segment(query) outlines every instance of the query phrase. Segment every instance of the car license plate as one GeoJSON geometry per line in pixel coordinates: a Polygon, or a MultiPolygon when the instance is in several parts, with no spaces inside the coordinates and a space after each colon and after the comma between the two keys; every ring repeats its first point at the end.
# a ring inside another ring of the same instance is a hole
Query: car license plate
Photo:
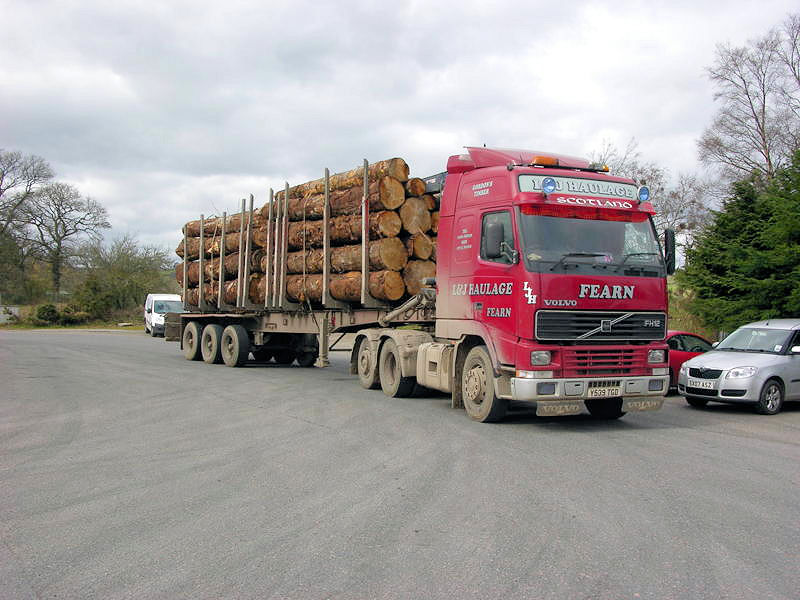
{"type": "Polygon", "coordinates": [[[600,387],[598,388],[588,388],[588,397],[597,397],[601,398],[610,397],[617,397],[621,396],[621,387],[600,387]]]}
{"type": "Polygon", "coordinates": [[[703,389],[714,389],[714,380],[697,379],[689,378],[688,383],[688,387],[691,387],[703,389]]]}

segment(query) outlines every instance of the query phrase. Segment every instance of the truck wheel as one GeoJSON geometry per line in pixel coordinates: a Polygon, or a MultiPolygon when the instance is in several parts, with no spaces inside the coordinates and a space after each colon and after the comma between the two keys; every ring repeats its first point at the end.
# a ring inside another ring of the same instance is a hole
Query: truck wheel
{"type": "Polygon", "coordinates": [[[412,393],[415,383],[415,377],[403,377],[401,374],[401,365],[399,353],[396,342],[390,338],[385,341],[381,347],[379,357],[379,375],[381,388],[385,394],[391,397],[407,397],[412,393]]]}
{"type": "Polygon", "coordinates": [[[377,362],[374,358],[373,353],[370,349],[367,338],[361,338],[356,358],[357,362],[357,369],[359,381],[361,386],[366,389],[377,389],[381,386],[380,381],[377,362]]]}
{"type": "Polygon", "coordinates": [[[252,349],[251,351],[255,360],[261,362],[270,362],[273,357],[272,351],[267,348],[263,347],[258,347],[260,348],[252,349]]]}
{"type": "Polygon", "coordinates": [[[209,324],[204,327],[201,337],[201,352],[203,361],[209,364],[218,364],[222,362],[221,349],[221,339],[223,328],[217,324],[209,324]]]}
{"type": "Polygon", "coordinates": [[[617,419],[627,414],[622,409],[622,398],[604,398],[602,399],[585,400],[585,404],[590,414],[597,419],[604,419],[608,420],[617,419]]]}
{"type": "Polygon", "coordinates": [[[466,357],[460,382],[464,406],[469,417],[480,422],[493,422],[501,420],[506,414],[508,407],[508,400],[496,397],[493,381],[493,370],[491,359],[485,346],[476,346],[470,350],[466,357]]]}
{"type": "Polygon", "coordinates": [[[779,381],[775,379],[771,379],[767,381],[762,389],[759,399],[756,405],[756,412],[760,414],[769,415],[777,414],[781,409],[783,402],[784,391],[779,381]]]}
{"type": "Polygon", "coordinates": [[[234,367],[242,366],[248,359],[250,351],[250,342],[247,332],[243,326],[237,324],[235,325],[229,325],[223,330],[221,340],[221,347],[222,359],[227,366],[234,367]]]}
{"type": "Polygon", "coordinates": [[[200,360],[201,356],[200,350],[201,340],[200,324],[196,321],[190,321],[184,329],[182,341],[183,351],[184,355],[187,360],[200,360]]]}

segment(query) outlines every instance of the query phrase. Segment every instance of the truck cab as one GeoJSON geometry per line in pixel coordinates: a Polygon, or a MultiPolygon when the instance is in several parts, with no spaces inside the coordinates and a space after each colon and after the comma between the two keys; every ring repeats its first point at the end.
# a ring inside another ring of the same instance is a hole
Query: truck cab
{"type": "Polygon", "coordinates": [[[666,343],[667,274],[674,269],[674,234],[667,231],[664,254],[653,226],[649,191],[628,179],[608,175],[607,169],[579,158],[532,151],[468,148],[467,154],[450,157],[441,197],[436,290],[435,343],[421,348],[416,377],[423,384],[445,389],[426,379],[425,366],[440,362],[452,344],[453,394],[477,420],[495,420],[509,400],[536,401],[538,415],[574,414],[586,407],[593,414],[615,418],[630,410],[659,409],[669,384],[666,343]]]}

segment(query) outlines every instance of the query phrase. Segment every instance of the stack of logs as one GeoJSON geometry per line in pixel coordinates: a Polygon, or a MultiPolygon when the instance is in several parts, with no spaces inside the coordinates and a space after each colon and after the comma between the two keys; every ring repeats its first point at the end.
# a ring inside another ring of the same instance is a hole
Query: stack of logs
{"type": "MultiPolygon", "coordinates": [[[[376,299],[393,303],[419,292],[424,278],[435,276],[436,236],[438,229],[438,198],[425,192],[424,180],[409,177],[408,165],[401,159],[394,157],[368,166],[369,237],[369,294],[376,299]]],[[[323,249],[324,179],[319,179],[290,188],[286,207],[289,223],[286,238],[286,298],[295,302],[321,302],[323,294],[323,249]]],[[[329,291],[332,298],[347,302],[361,302],[362,237],[361,208],[363,192],[363,167],[329,177],[329,291]]],[[[268,204],[253,213],[252,246],[247,297],[253,303],[263,305],[268,262],[275,258],[266,254],[268,217],[270,208],[268,204]]],[[[219,288],[220,243],[222,228],[222,219],[210,219],[205,224],[204,298],[215,306],[219,288]]],[[[240,267],[240,246],[241,215],[235,215],[226,222],[224,269],[225,273],[224,303],[237,304],[237,274],[240,267]]],[[[199,273],[199,221],[192,221],[184,226],[189,262],[179,264],[176,269],[176,278],[182,285],[184,264],[188,264],[187,279],[190,287],[187,293],[188,304],[197,305],[199,273]]],[[[274,215],[278,204],[284,205],[284,192],[275,195],[274,215]]],[[[175,252],[183,258],[184,245],[182,241],[175,252]]]]}

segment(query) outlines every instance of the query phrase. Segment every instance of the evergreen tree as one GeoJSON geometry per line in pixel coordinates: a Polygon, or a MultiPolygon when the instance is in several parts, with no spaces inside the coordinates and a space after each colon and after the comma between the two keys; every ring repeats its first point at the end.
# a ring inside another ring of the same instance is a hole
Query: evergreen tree
{"type": "Polygon", "coordinates": [[[761,319],[783,317],[800,317],[800,151],[794,155],[791,165],[778,171],[766,186],[753,178],[734,184],[731,197],[724,202],[721,211],[714,211],[711,222],[697,238],[695,247],[687,250],[686,270],[681,276],[681,283],[697,292],[692,308],[708,325],[729,331],[744,323],[761,319]]]}

